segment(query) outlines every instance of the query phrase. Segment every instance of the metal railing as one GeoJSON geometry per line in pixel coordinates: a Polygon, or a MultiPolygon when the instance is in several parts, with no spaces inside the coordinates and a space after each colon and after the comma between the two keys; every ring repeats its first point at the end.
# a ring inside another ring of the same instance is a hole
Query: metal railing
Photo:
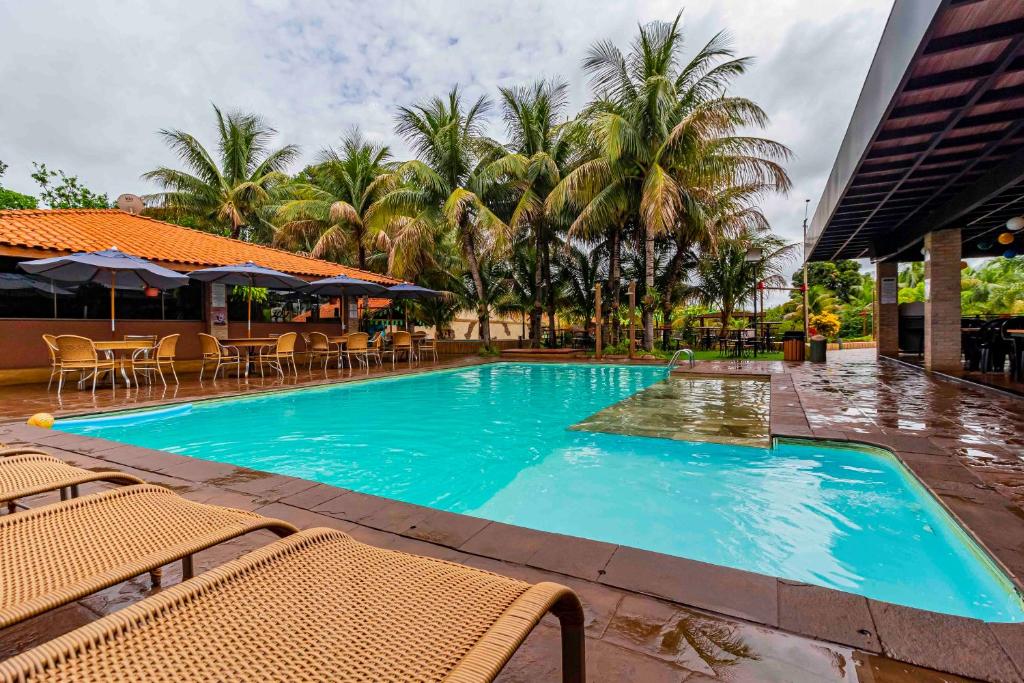
{"type": "Polygon", "coordinates": [[[695,359],[694,352],[688,348],[678,349],[670,359],[666,368],[666,376],[668,376],[677,362],[680,356],[685,356],[688,362],[688,366],[692,369],[695,365],[695,359]]]}

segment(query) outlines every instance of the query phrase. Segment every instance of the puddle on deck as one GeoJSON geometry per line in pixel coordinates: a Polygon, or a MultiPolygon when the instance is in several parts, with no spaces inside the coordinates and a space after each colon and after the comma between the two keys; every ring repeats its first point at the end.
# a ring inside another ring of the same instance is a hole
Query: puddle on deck
{"type": "Polygon", "coordinates": [[[718,378],[688,378],[675,376],[656,384],[573,425],[570,429],[688,441],[699,441],[760,447],[769,447],[769,416],[770,382],[758,379],[718,378]]]}

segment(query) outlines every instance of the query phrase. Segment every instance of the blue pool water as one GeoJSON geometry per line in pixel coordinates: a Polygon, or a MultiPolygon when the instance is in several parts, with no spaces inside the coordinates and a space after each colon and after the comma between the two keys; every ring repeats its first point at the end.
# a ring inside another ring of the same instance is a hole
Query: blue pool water
{"type": "Polygon", "coordinates": [[[146,421],[144,412],[109,421],[61,421],[59,429],[323,482],[372,494],[527,527],[621,544],[834,588],[918,608],[994,621],[1024,621],[1024,607],[1007,579],[919,485],[890,457],[876,451],[803,444],[782,444],[766,449],[572,431],[567,427],[663,378],[662,368],[503,363],[463,369],[198,404],[146,421]]]}

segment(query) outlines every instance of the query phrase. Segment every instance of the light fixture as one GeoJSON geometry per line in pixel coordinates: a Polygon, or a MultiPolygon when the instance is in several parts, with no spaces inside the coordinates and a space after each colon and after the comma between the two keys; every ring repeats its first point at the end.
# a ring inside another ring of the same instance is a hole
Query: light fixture
{"type": "Polygon", "coordinates": [[[982,251],[987,251],[992,248],[993,244],[989,241],[985,240],[978,243],[977,248],[982,251]]]}
{"type": "Polygon", "coordinates": [[[155,298],[159,296],[160,292],[159,288],[153,287],[146,287],[144,291],[144,295],[149,298],[155,298]]]}
{"type": "Polygon", "coordinates": [[[1010,218],[1007,222],[1006,225],[1007,230],[1012,232],[1016,232],[1024,229],[1024,216],[1018,216],[1010,218]]]}
{"type": "Polygon", "coordinates": [[[759,248],[753,247],[748,249],[746,253],[744,258],[745,262],[757,262],[761,261],[763,256],[763,251],[759,248]]]}
{"type": "Polygon", "coordinates": [[[1008,231],[1003,233],[999,234],[997,239],[1000,244],[1004,245],[1008,245],[1014,242],[1014,235],[1008,231]]]}
{"type": "Polygon", "coordinates": [[[1003,253],[1003,257],[1007,259],[1012,259],[1016,257],[1017,256],[1017,252],[1016,251],[1012,249],[1008,249],[1003,253]]]}
{"type": "Polygon", "coordinates": [[[966,260],[961,260],[960,265],[960,269],[962,270],[966,269],[970,266],[969,265],[966,260]]]}

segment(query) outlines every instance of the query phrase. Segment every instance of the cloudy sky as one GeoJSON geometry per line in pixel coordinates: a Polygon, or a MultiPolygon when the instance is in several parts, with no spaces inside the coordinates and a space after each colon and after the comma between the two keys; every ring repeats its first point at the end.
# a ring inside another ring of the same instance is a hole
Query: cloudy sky
{"type": "Polygon", "coordinates": [[[671,19],[682,8],[689,54],[719,30],[728,29],[738,53],[756,57],[755,67],[737,83],[737,92],[756,99],[773,118],[768,134],[794,150],[792,194],[765,202],[766,213],[778,233],[798,241],[805,197],[817,203],[893,0],[693,0],[684,3],[655,0],[598,3],[581,1],[366,2],[263,0],[168,1],[58,0],[14,0],[0,4],[0,159],[11,165],[3,185],[30,194],[36,189],[29,176],[32,160],[76,174],[91,188],[115,196],[126,191],[141,194],[155,190],[139,179],[141,172],[176,161],[154,132],[161,128],[182,128],[213,144],[210,104],[259,112],[280,132],[280,141],[300,144],[306,161],[352,126],[406,154],[392,132],[394,108],[462,84],[470,95],[494,94],[498,86],[524,83],[541,76],[561,75],[572,83],[572,106],[577,109],[589,96],[580,64],[589,45],[606,38],[626,49],[639,23],[671,19]]]}

